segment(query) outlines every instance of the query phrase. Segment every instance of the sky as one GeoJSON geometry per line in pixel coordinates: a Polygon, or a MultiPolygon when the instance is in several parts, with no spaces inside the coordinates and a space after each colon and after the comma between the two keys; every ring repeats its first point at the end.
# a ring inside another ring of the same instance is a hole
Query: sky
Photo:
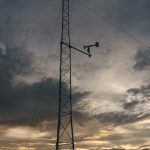
{"type": "MultiPolygon", "coordinates": [[[[73,46],[83,49],[83,45],[92,44],[97,41],[101,43],[98,49],[92,48],[92,55],[91,59],[75,51],[72,51],[72,85],[73,107],[73,121],[75,141],[75,149],[79,150],[130,149],[138,149],[142,150],[146,149],[150,149],[150,61],[150,29],[150,20],[149,16],[150,12],[150,0],[75,0],[77,1],[70,0],[70,24],[71,42],[73,46]]],[[[55,150],[57,122],[58,104],[59,68],[59,55],[60,51],[59,47],[61,31],[61,0],[0,0],[0,99],[0,150],[55,150]]]]}

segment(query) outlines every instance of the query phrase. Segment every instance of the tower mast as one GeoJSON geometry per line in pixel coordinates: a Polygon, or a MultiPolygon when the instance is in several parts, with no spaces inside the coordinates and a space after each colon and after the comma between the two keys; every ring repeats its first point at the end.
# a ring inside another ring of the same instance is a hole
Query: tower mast
{"type": "Polygon", "coordinates": [[[79,49],[72,46],[70,40],[70,26],[69,20],[70,14],[69,12],[70,0],[62,0],[62,30],[60,48],[60,73],[59,92],[59,107],[58,120],[57,133],[56,150],[74,150],[74,138],[73,131],[72,112],[72,98],[71,79],[71,50],[73,49],[90,57],[92,56],[90,52],[90,48],[94,46],[97,47],[99,47],[99,43],[97,41],[94,45],[84,46],[84,49],[87,49],[87,52],[79,49]]]}
{"type": "Polygon", "coordinates": [[[72,113],[72,105],[71,86],[71,47],[68,45],[71,45],[70,40],[69,18],[69,0],[62,0],[62,31],[60,47],[60,74],[59,93],[59,107],[58,120],[57,135],[56,150],[61,150],[59,149],[66,150],[74,150],[74,139],[73,132],[72,113]],[[66,45],[64,44],[65,42],[66,44],[66,45]]]}

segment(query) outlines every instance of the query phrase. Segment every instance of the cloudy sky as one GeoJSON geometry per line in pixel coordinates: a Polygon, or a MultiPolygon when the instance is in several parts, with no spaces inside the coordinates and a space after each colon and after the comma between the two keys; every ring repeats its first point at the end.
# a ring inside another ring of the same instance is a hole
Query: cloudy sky
{"type": "MultiPolygon", "coordinates": [[[[90,44],[97,41],[101,43],[100,47],[92,50],[93,58],[89,58],[77,52],[72,51],[73,66],[72,71],[73,93],[73,118],[76,150],[126,149],[150,149],[150,57],[150,29],[150,8],[150,0],[80,0],[71,1],[71,41],[74,46],[82,49],[84,44],[90,44]]],[[[0,0],[0,99],[0,150],[55,150],[57,118],[58,100],[59,62],[59,48],[61,29],[61,0],[0,0]]]]}

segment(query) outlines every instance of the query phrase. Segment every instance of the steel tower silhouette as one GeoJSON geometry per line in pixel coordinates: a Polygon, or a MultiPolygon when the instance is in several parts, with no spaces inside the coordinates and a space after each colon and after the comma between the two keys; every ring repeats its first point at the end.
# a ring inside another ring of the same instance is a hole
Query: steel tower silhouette
{"type": "Polygon", "coordinates": [[[59,107],[58,120],[57,133],[56,150],[74,150],[74,138],[73,131],[72,112],[72,99],[71,80],[71,50],[73,49],[89,56],[91,58],[90,47],[94,46],[98,47],[100,43],[96,42],[95,45],[84,46],[84,49],[87,49],[87,52],[83,51],[72,46],[71,45],[70,38],[69,17],[70,15],[69,10],[69,6],[70,0],[62,0],[62,30],[60,48],[60,73],[59,92],[59,107]]]}
{"type": "Polygon", "coordinates": [[[62,31],[60,47],[60,74],[59,93],[59,109],[58,120],[57,135],[56,150],[61,150],[59,149],[66,150],[74,150],[74,139],[73,132],[72,113],[72,106],[71,87],[71,47],[69,46],[68,45],[70,45],[70,39],[69,20],[69,0],[62,0],[62,31]],[[67,45],[66,45],[64,43],[69,44],[67,45]]]}

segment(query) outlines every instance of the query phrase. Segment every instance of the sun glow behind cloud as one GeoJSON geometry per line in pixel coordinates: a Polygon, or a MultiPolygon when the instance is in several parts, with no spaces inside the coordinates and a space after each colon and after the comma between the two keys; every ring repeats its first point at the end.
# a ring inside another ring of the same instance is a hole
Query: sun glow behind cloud
{"type": "Polygon", "coordinates": [[[17,127],[15,128],[11,128],[7,129],[4,135],[5,138],[18,139],[27,139],[28,137],[28,132],[30,136],[30,137],[34,139],[34,138],[38,138],[47,137],[49,134],[48,130],[47,132],[41,132],[38,130],[33,129],[28,127],[28,128],[21,127],[17,127]]]}
{"type": "Polygon", "coordinates": [[[32,150],[36,150],[36,148],[32,148],[22,147],[18,147],[17,150],[27,150],[25,149],[32,150]]]}

